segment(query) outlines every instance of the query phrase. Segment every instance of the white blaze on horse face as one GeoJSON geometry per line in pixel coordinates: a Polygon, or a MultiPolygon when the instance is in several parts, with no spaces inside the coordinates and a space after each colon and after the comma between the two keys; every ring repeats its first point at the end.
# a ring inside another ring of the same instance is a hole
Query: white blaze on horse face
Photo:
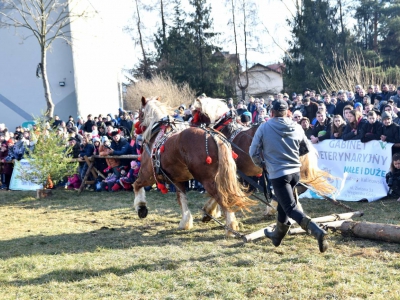
{"type": "Polygon", "coordinates": [[[178,228],[184,230],[188,230],[193,228],[193,219],[190,211],[188,207],[188,203],[186,195],[180,192],[178,194],[178,201],[181,205],[182,213],[182,218],[181,220],[178,228]]]}
{"type": "Polygon", "coordinates": [[[147,203],[145,197],[145,192],[144,188],[140,188],[137,192],[135,191],[134,207],[137,212],[139,208],[139,206],[146,206],[147,203]]]}

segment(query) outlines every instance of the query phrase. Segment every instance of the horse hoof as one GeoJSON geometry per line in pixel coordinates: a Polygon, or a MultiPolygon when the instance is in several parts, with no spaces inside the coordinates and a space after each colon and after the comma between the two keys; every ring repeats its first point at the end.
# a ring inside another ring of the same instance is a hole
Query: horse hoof
{"type": "Polygon", "coordinates": [[[140,206],[138,209],[138,214],[139,218],[146,218],[148,214],[148,210],[146,206],[140,206]]]}
{"type": "Polygon", "coordinates": [[[202,222],[205,223],[209,223],[207,222],[211,221],[211,217],[207,215],[203,215],[202,222]]]}

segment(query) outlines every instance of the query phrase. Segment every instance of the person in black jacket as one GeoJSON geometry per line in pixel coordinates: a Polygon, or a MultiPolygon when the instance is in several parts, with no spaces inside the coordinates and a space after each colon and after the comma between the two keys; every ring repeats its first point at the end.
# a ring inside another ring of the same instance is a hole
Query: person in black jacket
{"type": "MultiPolygon", "coordinates": [[[[94,154],[94,146],[91,142],[91,139],[87,136],[83,136],[81,145],[80,150],[79,158],[80,158],[83,160],[85,156],[90,157],[94,154]]],[[[81,180],[83,180],[88,169],[88,164],[85,162],[81,162],[80,165],[80,174],[81,180]]],[[[88,178],[91,179],[91,177],[88,178]]]]}
{"type": "Polygon", "coordinates": [[[311,101],[310,97],[307,97],[303,99],[303,104],[304,106],[302,112],[303,116],[308,118],[310,121],[312,123],[316,116],[316,114],[318,110],[318,106],[315,102],[311,102],[311,101]]]}
{"type": "Polygon", "coordinates": [[[72,146],[71,151],[69,154],[72,158],[78,158],[80,153],[80,144],[78,140],[74,137],[70,137],[68,140],[69,146],[68,145],[67,149],[72,146]]]}
{"type": "Polygon", "coordinates": [[[122,127],[126,128],[126,130],[129,134],[129,137],[132,133],[133,123],[130,119],[128,115],[129,114],[123,113],[125,114],[121,114],[120,117],[121,120],[120,121],[119,126],[122,127]]]}
{"type": "Polygon", "coordinates": [[[369,111],[367,115],[367,118],[368,122],[364,124],[364,135],[361,139],[361,142],[365,143],[370,141],[373,140],[380,140],[380,139],[382,132],[382,123],[380,123],[377,119],[377,115],[375,111],[369,111]]]}
{"type": "Polygon", "coordinates": [[[310,138],[311,142],[315,144],[326,139],[330,139],[331,134],[332,120],[330,117],[327,117],[325,111],[318,111],[316,114],[317,122],[314,126],[312,134],[310,138]]]}
{"type": "Polygon", "coordinates": [[[382,114],[382,121],[383,125],[382,129],[382,133],[380,137],[380,141],[385,141],[391,143],[398,143],[400,142],[399,133],[399,125],[396,124],[392,122],[392,118],[391,114],[385,111],[382,114]]]}
{"type": "Polygon", "coordinates": [[[392,161],[390,166],[390,170],[386,175],[386,182],[389,186],[388,197],[399,197],[396,201],[400,202],[400,153],[395,153],[392,158],[392,161]]]}
{"type": "Polygon", "coordinates": [[[112,148],[110,155],[117,155],[115,156],[125,155],[129,154],[130,146],[127,140],[120,135],[120,131],[116,130],[118,131],[113,131],[111,135],[113,140],[111,144],[111,150],[112,148]]]}
{"type": "Polygon", "coordinates": [[[90,113],[87,117],[87,121],[84,124],[82,128],[84,132],[91,133],[93,129],[92,128],[92,127],[97,124],[96,123],[93,119],[92,121],[92,116],[90,113]]]}
{"type": "Polygon", "coordinates": [[[348,116],[349,122],[346,126],[342,135],[342,139],[346,141],[347,140],[361,140],[361,139],[364,135],[364,126],[367,122],[363,117],[361,112],[358,110],[354,109],[349,112],[348,116]]]}

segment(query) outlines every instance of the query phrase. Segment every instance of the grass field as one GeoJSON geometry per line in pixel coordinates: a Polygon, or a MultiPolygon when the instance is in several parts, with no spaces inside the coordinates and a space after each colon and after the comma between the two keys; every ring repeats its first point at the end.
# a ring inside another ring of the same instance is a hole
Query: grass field
{"type": "MultiPolygon", "coordinates": [[[[34,192],[0,192],[0,299],[386,299],[400,299],[400,245],[345,237],[337,233],[330,233],[330,249],[324,254],[319,253],[317,243],[312,237],[303,235],[286,237],[280,247],[276,248],[266,238],[246,245],[237,239],[226,239],[222,228],[213,222],[201,223],[200,208],[208,196],[193,192],[189,192],[190,206],[195,219],[195,228],[190,231],[180,231],[176,229],[180,220],[180,211],[173,194],[163,195],[155,191],[148,192],[149,214],[146,219],[139,219],[133,209],[133,193],[103,193],[85,192],[79,196],[73,191],[56,190],[51,198],[36,200],[34,192]]],[[[399,204],[394,199],[369,203],[346,203],[355,209],[363,210],[366,215],[359,220],[392,224],[400,224],[399,204]]],[[[238,214],[241,232],[249,233],[274,222],[273,218],[267,220],[262,213],[266,205],[261,204],[245,215],[238,214]]],[[[314,217],[346,211],[323,200],[303,200],[303,207],[308,214],[314,217]]]]}

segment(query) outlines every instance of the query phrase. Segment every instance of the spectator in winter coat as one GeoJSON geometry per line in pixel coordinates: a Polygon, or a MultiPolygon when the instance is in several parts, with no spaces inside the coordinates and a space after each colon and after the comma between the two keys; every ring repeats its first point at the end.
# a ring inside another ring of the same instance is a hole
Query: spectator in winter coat
{"type": "Polygon", "coordinates": [[[316,114],[318,110],[318,106],[315,102],[311,102],[310,98],[308,97],[307,97],[303,99],[304,111],[302,111],[303,116],[308,118],[311,122],[316,116],[316,114]]]}
{"type": "Polygon", "coordinates": [[[391,143],[398,143],[400,142],[399,133],[399,125],[396,124],[392,122],[392,115],[386,112],[383,112],[382,115],[382,124],[383,122],[382,133],[379,140],[384,141],[391,143]]]}
{"type": "Polygon", "coordinates": [[[382,128],[383,124],[378,121],[377,120],[377,115],[374,111],[370,111],[369,113],[368,111],[367,118],[368,122],[364,124],[364,135],[361,139],[361,142],[365,143],[372,140],[380,140],[380,139],[382,132],[382,128]]]}
{"type": "Polygon", "coordinates": [[[310,126],[310,120],[306,117],[302,117],[299,122],[304,131],[306,136],[308,140],[310,140],[312,135],[313,130],[312,129],[310,126]]]}
{"type": "Polygon", "coordinates": [[[335,114],[338,114],[343,115],[343,110],[345,106],[350,105],[352,108],[354,103],[346,99],[346,95],[343,91],[339,91],[337,95],[337,99],[338,99],[335,110],[335,114]]]}
{"type": "MultiPolygon", "coordinates": [[[[79,158],[84,159],[85,156],[90,157],[94,154],[94,147],[92,143],[91,142],[91,138],[88,136],[84,136],[82,140],[81,149],[79,156],[79,158]]],[[[80,165],[80,176],[82,180],[83,180],[85,176],[88,169],[88,164],[85,162],[81,162],[80,165]]]]}
{"type": "Polygon", "coordinates": [[[329,139],[331,135],[332,119],[329,117],[327,117],[325,112],[317,112],[316,114],[317,120],[317,122],[314,127],[310,139],[313,144],[317,143],[326,139],[329,139]]]}
{"type": "Polygon", "coordinates": [[[92,119],[92,115],[90,114],[86,117],[88,118],[86,122],[84,124],[81,129],[85,132],[90,133],[92,132],[92,129],[95,124],[96,126],[96,122],[93,120],[92,119]]]}
{"type": "Polygon", "coordinates": [[[364,135],[364,127],[367,122],[364,118],[363,120],[362,113],[358,110],[355,109],[350,111],[348,116],[349,122],[346,126],[342,135],[342,139],[345,140],[361,140],[361,139],[364,135]]]}
{"type": "Polygon", "coordinates": [[[120,119],[119,126],[122,127],[126,128],[126,129],[130,136],[131,132],[132,134],[133,123],[130,119],[128,115],[129,114],[123,113],[125,114],[121,114],[120,119]]]}
{"type": "Polygon", "coordinates": [[[341,139],[342,137],[343,131],[346,125],[346,123],[341,115],[335,115],[333,118],[332,126],[331,131],[331,139],[341,139]]]}
{"type": "Polygon", "coordinates": [[[397,91],[395,95],[393,96],[392,97],[392,98],[394,102],[394,106],[399,107],[400,107],[400,85],[398,88],[397,86],[397,91]]]}
{"type": "MultiPolygon", "coordinates": [[[[110,156],[112,151],[111,147],[111,144],[107,137],[103,137],[102,142],[102,146],[101,144],[99,149],[100,153],[100,156],[110,156]]],[[[114,158],[106,158],[106,162],[109,168],[112,169],[113,169],[114,173],[116,172],[118,173],[117,167],[120,165],[120,159],[114,158]]]]}
{"type": "Polygon", "coordinates": [[[72,156],[72,158],[78,158],[80,153],[80,144],[76,138],[72,137],[71,137],[68,139],[69,147],[67,148],[71,147],[71,154],[70,152],[69,156],[72,156]]]}
{"type": "Polygon", "coordinates": [[[324,98],[324,102],[326,107],[326,109],[328,116],[333,116],[335,112],[335,107],[336,109],[335,105],[331,102],[331,98],[329,94],[326,94],[324,98]]]}
{"type": "Polygon", "coordinates": [[[0,166],[0,174],[1,180],[0,189],[4,189],[8,190],[10,182],[13,169],[13,164],[11,163],[5,163],[5,159],[8,155],[8,151],[9,147],[6,141],[2,141],[0,145],[0,161],[3,162],[0,166]]]}

